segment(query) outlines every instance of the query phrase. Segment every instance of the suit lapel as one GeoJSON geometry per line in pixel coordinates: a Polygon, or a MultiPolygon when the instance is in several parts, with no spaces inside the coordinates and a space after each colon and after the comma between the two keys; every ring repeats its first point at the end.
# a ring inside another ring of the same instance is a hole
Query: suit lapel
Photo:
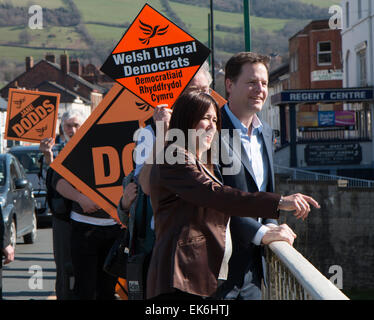
{"type": "Polygon", "coordinates": [[[268,179],[269,177],[268,187],[271,186],[271,192],[275,191],[274,190],[274,183],[273,179],[274,175],[273,166],[273,148],[272,141],[273,143],[272,134],[272,130],[270,127],[266,126],[266,128],[264,125],[264,128],[262,132],[262,136],[265,148],[265,153],[267,157],[268,163],[268,173],[269,171],[268,179]]]}
{"type": "Polygon", "coordinates": [[[222,128],[227,129],[229,129],[230,140],[227,135],[223,137],[223,139],[226,143],[241,161],[241,162],[245,168],[249,173],[254,181],[256,181],[254,173],[247,154],[244,147],[242,143],[241,144],[241,150],[240,154],[238,154],[236,149],[232,147],[234,146],[232,145],[233,137],[233,130],[236,130],[235,129],[224,107],[222,107],[222,128]]]}

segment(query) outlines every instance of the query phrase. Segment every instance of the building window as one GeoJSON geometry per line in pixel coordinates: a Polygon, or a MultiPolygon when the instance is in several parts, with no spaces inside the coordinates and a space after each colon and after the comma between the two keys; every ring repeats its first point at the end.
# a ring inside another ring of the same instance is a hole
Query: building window
{"type": "Polygon", "coordinates": [[[364,49],[357,52],[357,56],[358,68],[357,67],[358,73],[358,85],[361,87],[366,87],[367,85],[367,78],[366,59],[366,49],[364,49]]]}
{"type": "Polygon", "coordinates": [[[345,10],[346,24],[346,28],[350,27],[349,26],[349,21],[350,23],[349,18],[349,2],[346,2],[345,10]]]}
{"type": "Polygon", "coordinates": [[[357,0],[358,10],[358,19],[361,19],[362,17],[362,4],[361,0],[357,0]]]}
{"type": "Polygon", "coordinates": [[[332,59],[331,42],[329,41],[325,42],[318,42],[317,45],[317,64],[320,65],[329,65],[332,63],[332,59]]]}
{"type": "Polygon", "coordinates": [[[295,53],[291,55],[290,60],[290,72],[296,72],[298,69],[298,57],[297,53],[295,53]]]}

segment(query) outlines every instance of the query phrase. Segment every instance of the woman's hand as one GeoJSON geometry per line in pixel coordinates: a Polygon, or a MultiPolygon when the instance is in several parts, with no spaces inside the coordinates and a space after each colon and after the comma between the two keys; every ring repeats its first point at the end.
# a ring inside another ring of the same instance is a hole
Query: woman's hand
{"type": "Polygon", "coordinates": [[[49,164],[54,160],[53,157],[53,153],[52,149],[54,144],[55,144],[55,140],[52,138],[46,138],[40,141],[39,150],[44,154],[44,158],[47,165],[51,165],[49,164]]]}
{"type": "Polygon", "coordinates": [[[100,209],[100,207],[96,205],[93,201],[83,194],[81,192],[78,196],[78,197],[77,201],[85,213],[92,213],[100,209]]]}
{"type": "Polygon", "coordinates": [[[172,111],[168,106],[167,104],[164,104],[156,106],[155,111],[154,109],[153,119],[155,122],[156,124],[159,120],[160,121],[164,122],[164,126],[165,132],[168,130],[169,124],[171,117],[172,111]]]}
{"type": "Polygon", "coordinates": [[[129,210],[133,202],[136,198],[137,194],[137,186],[136,184],[132,182],[133,183],[129,183],[124,190],[123,197],[122,195],[121,202],[122,208],[125,210],[129,210]]]}

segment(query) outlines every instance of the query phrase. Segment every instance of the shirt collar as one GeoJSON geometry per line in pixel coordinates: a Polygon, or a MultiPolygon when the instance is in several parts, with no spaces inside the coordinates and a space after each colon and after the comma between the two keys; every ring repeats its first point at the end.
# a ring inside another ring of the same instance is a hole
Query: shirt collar
{"type": "MultiPolygon", "coordinates": [[[[248,134],[248,127],[247,127],[233,114],[228,105],[227,103],[224,107],[229,117],[232,122],[235,129],[237,129],[241,130],[242,134],[248,134]]],[[[263,128],[263,124],[262,123],[258,117],[255,113],[252,120],[252,134],[262,133],[263,128]]]]}

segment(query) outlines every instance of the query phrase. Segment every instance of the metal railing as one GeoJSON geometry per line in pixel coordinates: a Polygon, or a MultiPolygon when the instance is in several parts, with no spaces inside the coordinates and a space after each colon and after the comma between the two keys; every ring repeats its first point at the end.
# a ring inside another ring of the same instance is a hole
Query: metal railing
{"type": "Polygon", "coordinates": [[[266,256],[267,264],[267,287],[262,289],[263,299],[268,300],[350,300],[337,287],[324,276],[306,259],[294,248],[284,241],[276,241],[271,243],[267,247],[267,252],[266,256]]]}
{"type": "Polygon", "coordinates": [[[374,181],[370,180],[360,179],[341,176],[332,175],[314,172],[306,170],[299,169],[287,167],[276,165],[274,165],[274,170],[276,174],[280,174],[287,175],[293,180],[314,181],[337,181],[338,185],[344,187],[367,188],[374,188],[374,181]]]}

